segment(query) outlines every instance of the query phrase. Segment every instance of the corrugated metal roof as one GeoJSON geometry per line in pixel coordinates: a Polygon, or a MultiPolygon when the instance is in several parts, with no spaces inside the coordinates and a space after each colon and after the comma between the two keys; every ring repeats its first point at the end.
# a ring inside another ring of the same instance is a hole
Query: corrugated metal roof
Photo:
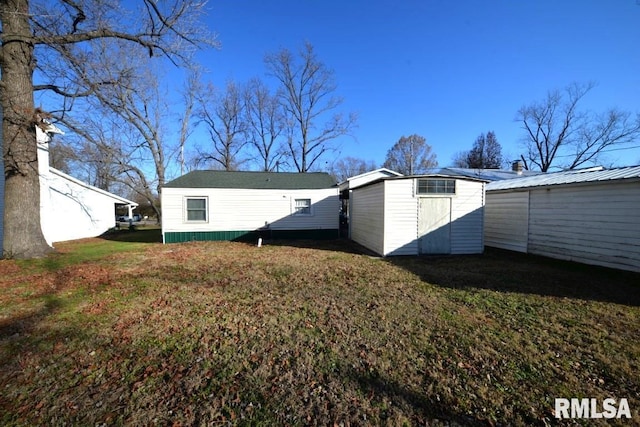
{"type": "Polygon", "coordinates": [[[166,184],[162,187],[173,188],[238,188],[249,189],[322,189],[336,186],[335,180],[328,174],[323,172],[307,173],[273,172],[231,171],[202,170],[190,172],[166,184]]]}
{"type": "Polygon", "coordinates": [[[468,168],[446,167],[445,168],[433,169],[433,172],[447,175],[471,177],[489,181],[493,181],[509,179],[519,178],[541,174],[543,172],[523,170],[519,175],[518,172],[512,170],[496,169],[482,169],[468,168]]]}
{"type": "Polygon", "coordinates": [[[606,169],[601,167],[548,173],[533,176],[490,182],[486,187],[486,191],[491,191],[524,188],[582,183],[598,182],[629,179],[640,179],[640,166],[630,166],[618,168],[606,169]]]}

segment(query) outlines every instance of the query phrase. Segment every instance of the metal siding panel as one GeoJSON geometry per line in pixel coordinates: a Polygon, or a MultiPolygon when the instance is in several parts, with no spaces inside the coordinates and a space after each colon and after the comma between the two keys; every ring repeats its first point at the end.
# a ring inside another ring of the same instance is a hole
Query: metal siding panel
{"type": "Polygon", "coordinates": [[[402,179],[400,180],[391,180],[385,181],[385,195],[384,204],[385,208],[384,239],[384,249],[385,255],[416,255],[419,253],[418,240],[418,200],[414,195],[414,179],[402,179]]]}
{"type": "Polygon", "coordinates": [[[471,181],[457,180],[456,185],[456,195],[452,198],[451,235],[451,254],[467,254],[482,253],[484,249],[484,183],[471,181]]]}
{"type": "Polygon", "coordinates": [[[529,225],[529,191],[518,191],[520,192],[497,193],[486,193],[485,219],[485,232],[484,239],[487,246],[494,247],[522,252],[527,252],[529,225]]]}
{"type": "Polygon", "coordinates": [[[529,252],[534,254],[635,271],[640,271],[640,186],[639,182],[613,181],[578,189],[570,187],[558,187],[547,190],[539,189],[531,192],[529,252]]]}
{"type": "Polygon", "coordinates": [[[379,254],[384,255],[384,183],[380,183],[353,190],[350,201],[351,209],[351,215],[350,219],[351,229],[351,238],[356,242],[379,254]]]}

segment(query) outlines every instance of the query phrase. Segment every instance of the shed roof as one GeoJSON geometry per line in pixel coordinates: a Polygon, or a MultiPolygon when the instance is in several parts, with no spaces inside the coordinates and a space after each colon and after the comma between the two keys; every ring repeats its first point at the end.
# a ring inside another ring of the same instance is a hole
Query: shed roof
{"type": "Polygon", "coordinates": [[[321,189],[335,187],[337,182],[328,174],[323,172],[305,173],[276,172],[232,171],[201,170],[190,172],[166,184],[162,187],[171,188],[225,188],[248,189],[321,189]]]}
{"type": "Polygon", "coordinates": [[[341,192],[347,189],[352,189],[358,186],[361,186],[369,182],[377,180],[381,178],[388,177],[402,176],[403,175],[387,168],[381,168],[363,173],[358,175],[352,176],[343,181],[338,184],[341,192]]]}
{"type": "Polygon", "coordinates": [[[481,179],[488,181],[493,181],[520,178],[541,174],[543,172],[526,170],[519,172],[513,170],[497,169],[469,168],[446,167],[444,168],[438,168],[431,170],[435,173],[457,176],[463,176],[481,179]]]}
{"type": "Polygon", "coordinates": [[[481,182],[485,183],[489,181],[488,180],[475,177],[452,175],[450,174],[433,173],[414,175],[408,175],[380,177],[355,188],[353,189],[355,190],[375,184],[385,181],[391,181],[411,179],[455,179],[468,181],[481,182]]]}
{"type": "Polygon", "coordinates": [[[632,166],[608,169],[607,170],[600,166],[591,168],[548,173],[533,176],[492,182],[487,185],[486,190],[490,191],[537,187],[545,186],[602,182],[631,179],[640,179],[640,166],[632,166]]]}

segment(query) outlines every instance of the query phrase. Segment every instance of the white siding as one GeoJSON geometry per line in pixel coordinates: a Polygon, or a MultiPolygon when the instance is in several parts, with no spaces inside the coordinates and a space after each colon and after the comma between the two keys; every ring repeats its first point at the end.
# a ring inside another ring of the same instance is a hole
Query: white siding
{"type": "Polygon", "coordinates": [[[41,177],[41,224],[44,237],[50,245],[54,242],[72,240],[98,236],[115,226],[115,199],[88,186],[79,184],[50,172],[47,177],[41,177]]]}
{"type": "Polygon", "coordinates": [[[516,192],[488,192],[486,196],[485,219],[485,234],[484,239],[487,246],[522,252],[527,252],[529,213],[529,195],[528,191],[520,191],[516,192]]]}
{"type": "Polygon", "coordinates": [[[198,231],[250,231],[258,229],[268,224],[271,229],[277,230],[339,229],[339,204],[337,188],[301,190],[247,189],[212,189],[190,188],[163,188],[161,193],[163,216],[163,232],[198,231]],[[208,221],[202,223],[185,221],[185,197],[208,197],[208,221]],[[311,215],[294,215],[295,199],[311,199],[311,215]]]}
{"type": "Polygon", "coordinates": [[[474,181],[456,180],[456,193],[452,200],[451,211],[451,254],[465,254],[482,253],[484,249],[483,235],[484,217],[484,183],[474,181]]]}
{"type": "MultiPolygon", "coordinates": [[[[415,196],[415,187],[416,178],[392,178],[378,183],[353,190],[351,198],[351,236],[353,240],[382,255],[419,255],[418,223],[419,207],[419,197],[442,197],[440,196],[415,196]]],[[[481,253],[483,248],[484,183],[468,180],[456,180],[456,194],[451,197],[451,254],[481,253]]]]}
{"type": "Polygon", "coordinates": [[[384,182],[380,182],[369,186],[354,190],[351,195],[350,204],[351,214],[350,218],[351,228],[351,236],[352,240],[373,251],[384,256],[384,234],[385,230],[384,221],[384,182]]]}
{"type": "Polygon", "coordinates": [[[582,185],[530,190],[529,253],[599,265],[636,271],[640,271],[640,182],[622,182],[618,181],[602,184],[582,185]]]}
{"type": "Polygon", "coordinates": [[[383,255],[414,255],[418,254],[418,225],[417,221],[418,209],[417,199],[414,195],[414,179],[401,179],[399,180],[391,180],[385,181],[384,205],[384,250],[383,255]]]}

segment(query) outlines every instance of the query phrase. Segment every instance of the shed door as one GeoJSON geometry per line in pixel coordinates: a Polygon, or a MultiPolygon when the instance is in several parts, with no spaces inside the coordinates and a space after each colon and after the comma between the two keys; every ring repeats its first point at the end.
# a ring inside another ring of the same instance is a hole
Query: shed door
{"type": "Polygon", "coordinates": [[[443,198],[439,197],[433,198],[419,198],[418,226],[419,248],[421,254],[449,254],[451,250],[451,198],[443,198]]]}

